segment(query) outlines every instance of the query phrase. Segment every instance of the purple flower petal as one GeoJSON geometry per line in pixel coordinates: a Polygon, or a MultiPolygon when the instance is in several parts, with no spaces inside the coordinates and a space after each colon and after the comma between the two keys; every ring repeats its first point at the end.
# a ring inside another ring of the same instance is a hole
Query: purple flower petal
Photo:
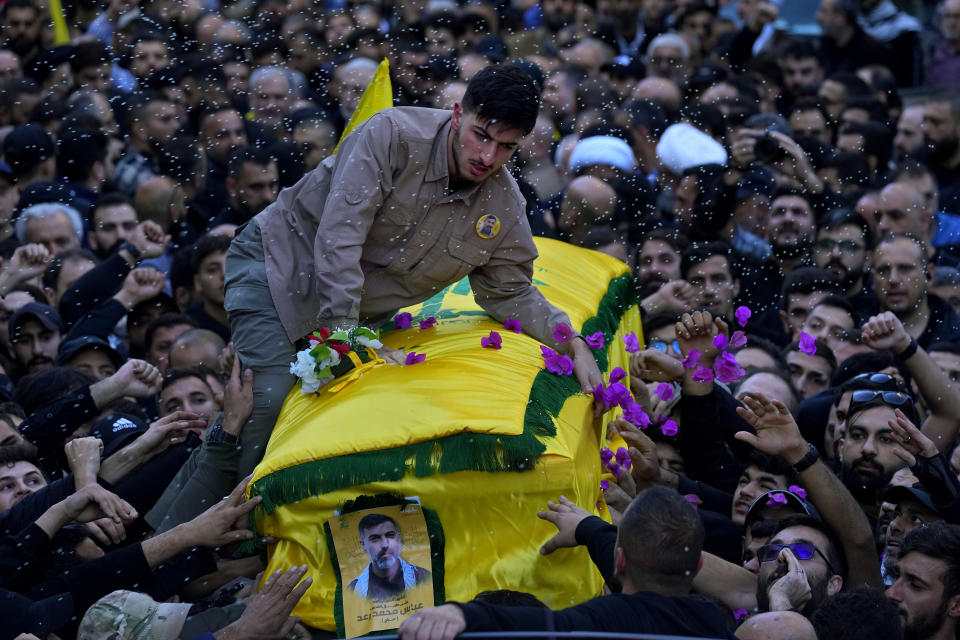
{"type": "Polygon", "coordinates": [[[598,404],[602,404],[606,406],[606,402],[605,389],[604,385],[601,383],[592,389],[592,394],[594,398],[594,402],[598,404]]]}
{"type": "Polygon", "coordinates": [[[696,367],[702,355],[700,351],[696,349],[691,349],[682,360],[681,362],[684,368],[689,370],[696,367]]]}
{"type": "Polygon", "coordinates": [[[661,431],[663,435],[668,436],[675,436],[678,432],[678,426],[673,418],[668,418],[661,427],[661,431]]]}
{"type": "Polygon", "coordinates": [[[585,336],[585,340],[588,346],[592,349],[598,349],[603,348],[605,344],[605,340],[602,332],[599,331],[589,336],[585,336]]]}
{"type": "Polygon", "coordinates": [[[733,333],[728,342],[728,346],[731,348],[739,348],[745,346],[747,341],[745,333],[739,330],[733,333]]]}
{"type": "Polygon", "coordinates": [[[600,486],[601,490],[605,491],[609,488],[610,484],[609,480],[604,479],[600,481],[600,486]]]}
{"type": "Polygon", "coordinates": [[[574,333],[570,326],[565,323],[560,323],[553,329],[552,336],[553,340],[558,343],[566,343],[571,341],[574,337],[574,333]]]}
{"type": "Polygon", "coordinates": [[[663,401],[667,401],[674,397],[674,393],[672,385],[668,383],[662,382],[656,388],[654,393],[663,401]]]}
{"type": "MultiPolygon", "coordinates": [[[[748,617],[749,614],[747,610],[743,608],[738,608],[733,611],[733,615],[737,623],[744,619],[748,617]]],[[[740,307],[741,309],[745,309],[745,307],[740,307]]]]}
{"type": "Polygon", "coordinates": [[[624,465],[625,461],[629,459],[629,454],[626,448],[622,447],[618,447],[614,457],[619,464],[624,465]]]}
{"type": "Polygon", "coordinates": [[[804,488],[798,485],[790,485],[788,490],[795,494],[802,499],[807,499],[807,493],[804,488]]]}
{"type": "Polygon", "coordinates": [[[700,504],[702,504],[702,500],[698,496],[694,494],[685,494],[684,497],[688,503],[692,504],[695,507],[699,507],[700,504]]]}
{"type": "Polygon", "coordinates": [[[614,455],[613,451],[607,447],[602,447],[600,450],[600,456],[602,464],[605,466],[613,459],[614,455]]]}
{"type": "Polygon", "coordinates": [[[815,338],[805,332],[802,332],[799,341],[799,350],[804,353],[811,356],[815,355],[816,351],[815,338]]]}
{"type": "Polygon", "coordinates": [[[637,337],[634,332],[631,332],[623,337],[623,341],[625,345],[625,350],[629,353],[634,353],[640,351],[640,346],[639,341],[637,337]]]}
{"type": "Polygon", "coordinates": [[[623,416],[628,422],[641,429],[646,429],[651,424],[651,420],[648,414],[643,410],[641,405],[635,402],[622,408],[624,412],[623,416]]]}
{"type": "Polygon", "coordinates": [[[430,329],[434,327],[437,322],[436,318],[432,316],[423,321],[420,321],[419,326],[421,330],[430,329]]]}
{"type": "Polygon", "coordinates": [[[613,369],[610,373],[609,380],[610,383],[615,383],[626,378],[626,372],[622,368],[618,366],[613,369]]]}
{"type": "Polygon", "coordinates": [[[414,352],[411,352],[407,354],[405,362],[406,365],[412,365],[420,363],[424,361],[426,357],[426,354],[418,354],[414,352]]]}
{"type": "Polygon", "coordinates": [[[778,509],[786,505],[788,500],[785,494],[781,493],[776,493],[769,496],[768,500],[765,502],[766,506],[774,509],[778,509]]]}
{"type": "Polygon", "coordinates": [[[727,337],[723,334],[719,334],[714,338],[713,343],[716,348],[721,351],[725,349],[727,345],[727,337]]]}
{"type": "Polygon", "coordinates": [[[745,371],[736,361],[735,356],[727,352],[723,352],[714,364],[714,369],[715,379],[722,383],[728,384],[740,379],[745,375],[745,371]]]}
{"type": "Polygon", "coordinates": [[[691,377],[693,381],[700,383],[704,383],[712,381],[714,378],[714,372],[708,367],[701,365],[697,365],[695,370],[691,377]]]}
{"type": "Polygon", "coordinates": [[[751,310],[745,306],[739,306],[735,311],[735,316],[737,320],[741,327],[745,326],[752,314],[751,310]]]}
{"type": "Polygon", "coordinates": [[[564,355],[556,354],[544,358],[546,370],[558,375],[571,375],[574,370],[574,361],[569,357],[564,355]]]}
{"type": "Polygon", "coordinates": [[[608,464],[608,468],[617,480],[620,478],[623,472],[621,465],[616,462],[612,462],[608,464]]]}
{"type": "Polygon", "coordinates": [[[412,320],[412,315],[407,312],[396,314],[394,318],[395,327],[399,329],[406,329],[410,328],[412,320]]]}
{"type": "Polygon", "coordinates": [[[481,343],[482,347],[496,349],[498,350],[502,348],[502,337],[497,331],[491,331],[489,336],[481,338],[481,343]]]}
{"type": "Polygon", "coordinates": [[[619,382],[608,385],[608,386],[604,393],[605,401],[606,405],[611,407],[619,405],[627,399],[631,399],[630,393],[626,386],[619,382]]]}
{"type": "Polygon", "coordinates": [[[504,329],[518,333],[522,333],[521,323],[519,319],[513,318],[508,318],[503,324],[504,329]]]}

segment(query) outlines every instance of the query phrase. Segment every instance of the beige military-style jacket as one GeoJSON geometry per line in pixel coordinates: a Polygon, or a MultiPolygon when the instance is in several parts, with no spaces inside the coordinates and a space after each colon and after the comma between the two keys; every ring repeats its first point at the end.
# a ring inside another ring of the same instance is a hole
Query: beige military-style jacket
{"type": "Polygon", "coordinates": [[[556,346],[550,335],[559,322],[569,323],[566,314],[549,304],[531,283],[536,250],[525,214],[525,203],[513,178],[502,168],[480,184],[450,193],[447,146],[452,111],[402,106],[381,111],[347,136],[337,153],[278,196],[277,201],[255,217],[261,230],[270,295],[291,342],[323,326],[332,328],[385,321],[400,308],[425,300],[467,275],[478,304],[496,319],[519,318],[526,333],[543,342],[556,346]]]}

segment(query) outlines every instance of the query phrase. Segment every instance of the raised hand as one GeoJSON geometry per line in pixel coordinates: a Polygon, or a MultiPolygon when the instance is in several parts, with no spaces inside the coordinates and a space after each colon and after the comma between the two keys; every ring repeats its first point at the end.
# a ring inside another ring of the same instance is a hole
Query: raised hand
{"type": "Polygon", "coordinates": [[[895,409],[895,420],[888,420],[888,425],[894,433],[898,441],[898,446],[891,452],[905,462],[909,468],[916,465],[918,457],[930,458],[937,455],[938,450],[934,442],[910,421],[900,409],[895,409]]]}
{"type": "Polygon", "coordinates": [[[631,355],[630,363],[631,383],[634,378],[647,382],[671,382],[681,379],[685,371],[681,362],[676,358],[666,353],[661,352],[655,349],[647,349],[631,355]]]}
{"type": "Polygon", "coordinates": [[[113,380],[117,388],[118,396],[149,397],[159,392],[162,381],[162,376],[157,368],[143,360],[130,359],[112,376],[108,380],[113,380]]]}
{"type": "Polygon", "coordinates": [[[242,366],[238,358],[233,357],[230,376],[224,391],[224,416],[222,428],[225,432],[235,436],[239,436],[253,409],[253,387],[254,375],[252,369],[247,369],[240,373],[242,366]]]}
{"type": "Polygon", "coordinates": [[[805,606],[812,596],[812,591],[806,573],[790,548],[783,548],[777,560],[779,566],[786,566],[786,572],[768,588],[768,598],[771,611],[801,610],[805,606]]]}
{"type": "Polygon", "coordinates": [[[302,579],[307,571],[307,565],[297,566],[285,572],[278,570],[271,575],[257,594],[246,600],[244,612],[238,620],[213,635],[219,640],[286,640],[292,636],[299,622],[299,617],[289,615],[312,584],[312,578],[302,579]]]}
{"type": "Polygon", "coordinates": [[[141,253],[141,258],[145,259],[157,257],[163,254],[166,250],[171,238],[169,235],[165,235],[162,228],[154,222],[150,221],[144,221],[137,225],[129,238],[129,242],[135,246],[141,253]]]}
{"type": "Polygon", "coordinates": [[[87,485],[96,482],[96,478],[100,468],[101,457],[103,453],[103,443],[99,438],[91,437],[81,437],[69,441],[64,447],[68,467],[75,477],[75,486],[78,490],[87,485]]]}
{"type": "Polygon", "coordinates": [[[13,286],[41,276],[49,264],[52,257],[47,248],[41,244],[27,244],[16,248],[3,274],[13,286]]]}
{"type": "Polygon", "coordinates": [[[127,309],[131,309],[138,304],[152,298],[161,292],[166,282],[166,276],[156,269],[145,267],[131,270],[124,280],[121,290],[113,297],[123,304],[127,309]]]}
{"type": "Polygon", "coordinates": [[[647,313],[655,313],[660,311],[675,312],[683,312],[688,310],[696,304],[697,292],[695,288],[684,280],[674,280],[664,284],[655,292],[643,300],[641,304],[647,313]]]}
{"type": "Polygon", "coordinates": [[[246,478],[225,498],[192,520],[180,526],[185,527],[192,546],[218,547],[237,542],[252,539],[255,534],[250,530],[236,526],[248,513],[263,500],[259,495],[247,500],[243,496],[251,477],[246,478]]]}
{"type": "Polygon", "coordinates": [[[901,321],[891,312],[887,311],[872,317],[864,324],[861,331],[863,343],[875,350],[889,350],[899,354],[909,347],[911,337],[906,331],[901,321]]]}
{"type": "Polygon", "coordinates": [[[675,326],[676,337],[682,353],[686,356],[691,350],[696,349],[702,354],[700,363],[709,364],[717,357],[719,351],[713,342],[718,334],[728,334],[728,328],[726,322],[720,318],[713,318],[708,311],[696,311],[691,314],[684,314],[675,326]]]}
{"type": "Polygon", "coordinates": [[[745,431],[738,431],[734,437],[769,455],[779,456],[792,465],[805,456],[809,448],[788,408],[781,402],[769,399],[763,394],[758,392],[745,396],[742,400],[744,407],[736,407],[737,414],[755,429],[755,435],[745,431]]]}
{"type": "Polygon", "coordinates": [[[661,474],[661,470],[655,444],[645,433],[624,419],[618,419],[611,423],[628,445],[628,453],[631,459],[631,474],[637,493],[659,482],[661,474]]]}
{"type": "Polygon", "coordinates": [[[575,534],[576,529],[580,522],[591,515],[590,513],[575,504],[563,496],[559,496],[558,502],[548,502],[548,510],[538,512],[537,517],[550,522],[556,526],[558,530],[557,534],[543,545],[540,550],[540,554],[547,555],[560,548],[578,547],[575,534]]]}

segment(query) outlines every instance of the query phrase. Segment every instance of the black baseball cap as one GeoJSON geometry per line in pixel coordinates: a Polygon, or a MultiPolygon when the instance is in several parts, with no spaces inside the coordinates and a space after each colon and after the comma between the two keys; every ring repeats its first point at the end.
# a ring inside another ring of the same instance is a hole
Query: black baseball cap
{"type": "Polygon", "coordinates": [[[33,123],[15,127],[3,140],[3,154],[5,160],[16,174],[21,175],[26,174],[47,159],[56,156],[56,146],[52,137],[41,125],[33,123]]]}
{"type": "MultiPolygon", "coordinates": [[[[821,516],[812,503],[800,497],[792,491],[781,489],[776,489],[764,493],[754,500],[747,512],[745,518],[745,523],[748,528],[753,521],[763,517],[779,519],[780,515],[776,511],[786,508],[792,508],[793,511],[797,511],[821,520],[821,516]],[[786,504],[779,504],[775,507],[766,504],[776,495],[783,495],[786,499],[786,504]]],[[[788,512],[783,515],[790,515],[788,512]]]]}
{"type": "Polygon", "coordinates": [[[930,493],[920,484],[915,484],[911,486],[894,485],[889,486],[880,493],[880,500],[886,502],[899,505],[904,499],[912,499],[922,504],[932,511],[939,514],[939,511],[936,506],[930,493]]]}
{"type": "Polygon", "coordinates": [[[118,352],[104,339],[98,336],[86,335],[63,341],[59,347],[56,364],[63,366],[72,358],[84,350],[97,350],[101,351],[107,355],[117,369],[123,366],[125,360],[122,355],[118,352]]]}
{"type": "Polygon", "coordinates": [[[149,425],[139,417],[126,413],[111,413],[95,422],[91,428],[90,435],[102,440],[104,448],[104,456],[109,456],[148,430],[149,425]]]}
{"type": "Polygon", "coordinates": [[[31,317],[37,319],[48,331],[63,331],[63,323],[61,318],[57,311],[48,305],[36,302],[30,302],[17,310],[10,318],[8,322],[8,333],[12,340],[16,329],[25,317],[31,317]]]}

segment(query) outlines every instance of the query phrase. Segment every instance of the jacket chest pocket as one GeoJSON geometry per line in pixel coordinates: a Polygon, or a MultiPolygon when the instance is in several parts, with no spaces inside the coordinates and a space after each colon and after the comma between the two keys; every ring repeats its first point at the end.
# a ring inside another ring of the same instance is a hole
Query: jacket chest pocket
{"type": "Polygon", "coordinates": [[[412,271],[409,276],[416,281],[422,281],[430,285],[434,289],[442,288],[461,279],[475,269],[486,264],[490,258],[490,252],[472,243],[465,242],[459,238],[451,236],[443,245],[442,251],[439,242],[437,249],[428,253],[412,271]]]}

